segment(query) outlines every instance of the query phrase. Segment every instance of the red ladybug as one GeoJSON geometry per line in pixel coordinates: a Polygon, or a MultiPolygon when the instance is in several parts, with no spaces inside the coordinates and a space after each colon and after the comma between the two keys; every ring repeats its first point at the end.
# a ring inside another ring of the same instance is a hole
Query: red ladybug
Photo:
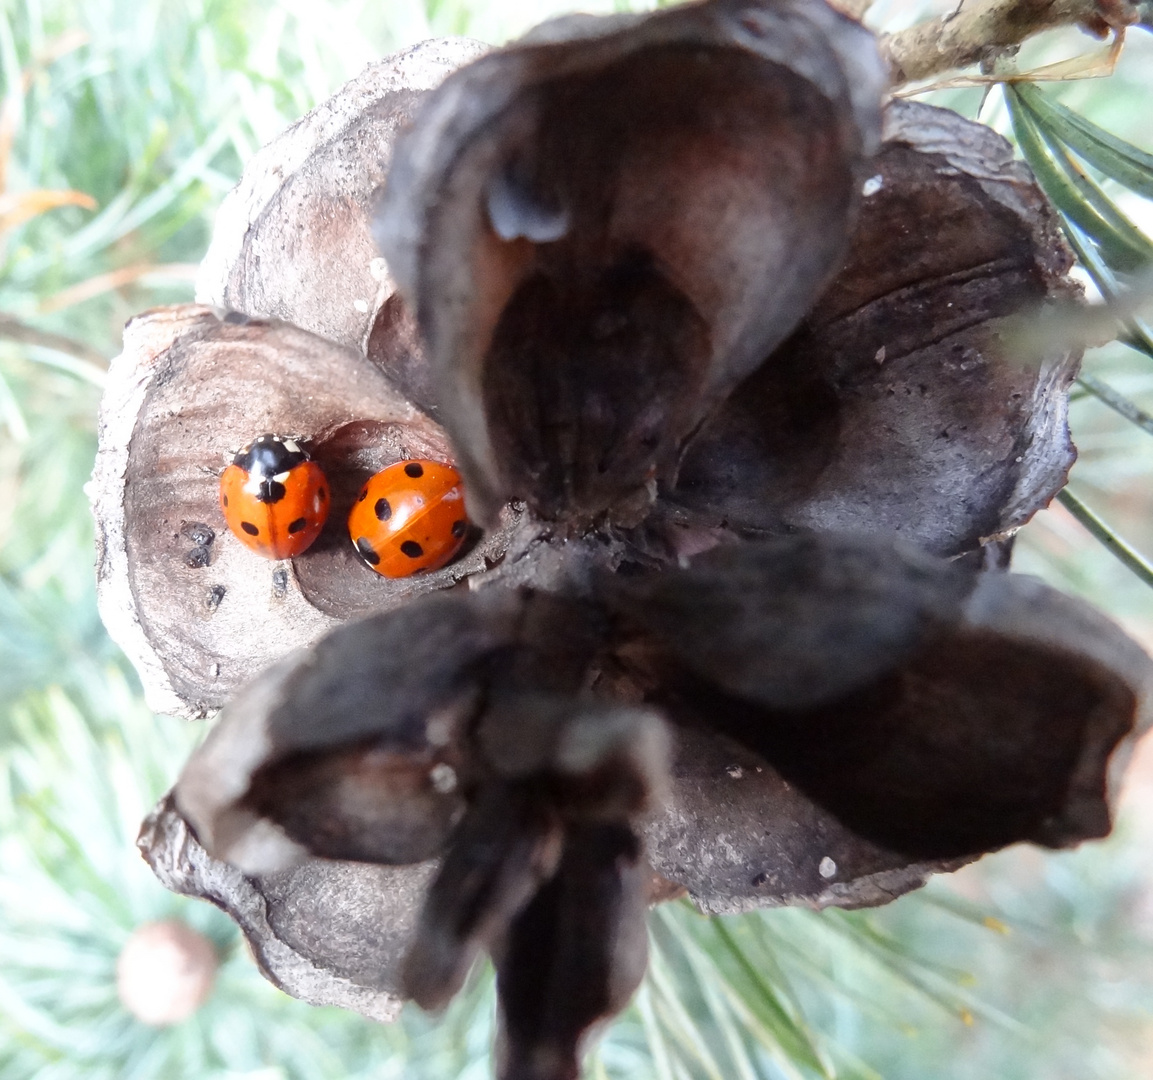
{"type": "Polygon", "coordinates": [[[269,559],[284,559],[298,556],[311,545],[320,532],[328,515],[329,489],[322,470],[292,438],[273,434],[263,434],[238,451],[220,478],[220,500],[225,519],[231,531],[251,550],[269,559]]]}
{"type": "Polygon", "coordinates": [[[464,506],[464,489],[459,473],[449,465],[421,459],[397,462],[372,476],[362,489],[348,519],[350,536],[359,554],[372,569],[385,576],[395,578],[438,569],[450,561],[463,543],[468,527],[464,506]]]}

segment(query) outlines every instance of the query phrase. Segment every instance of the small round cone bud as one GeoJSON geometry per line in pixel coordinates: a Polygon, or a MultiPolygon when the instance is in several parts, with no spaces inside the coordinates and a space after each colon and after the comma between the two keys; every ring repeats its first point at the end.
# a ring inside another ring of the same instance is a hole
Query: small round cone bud
{"type": "Polygon", "coordinates": [[[175,919],[143,924],[134,931],[122,950],[117,962],[117,988],[119,999],[126,1010],[143,1023],[154,1026],[172,1025],[187,1019],[202,1005],[211,992],[218,963],[217,953],[208,938],[175,919]]]}

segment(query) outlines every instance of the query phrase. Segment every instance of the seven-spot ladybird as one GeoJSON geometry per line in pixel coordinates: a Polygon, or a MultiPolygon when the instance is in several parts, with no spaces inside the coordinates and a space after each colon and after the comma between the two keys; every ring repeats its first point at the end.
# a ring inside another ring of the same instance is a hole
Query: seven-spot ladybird
{"type": "Polygon", "coordinates": [[[387,577],[405,577],[418,572],[438,569],[451,560],[463,543],[468,527],[464,506],[464,490],[459,473],[449,465],[423,459],[397,462],[371,477],[361,491],[348,519],[350,536],[359,554],[372,569],[387,577]]]}
{"type": "Polygon", "coordinates": [[[220,500],[225,519],[231,531],[251,550],[269,559],[284,559],[298,556],[311,545],[320,532],[328,515],[329,489],[322,470],[292,438],[273,434],[263,434],[238,451],[220,478],[220,500]]]}

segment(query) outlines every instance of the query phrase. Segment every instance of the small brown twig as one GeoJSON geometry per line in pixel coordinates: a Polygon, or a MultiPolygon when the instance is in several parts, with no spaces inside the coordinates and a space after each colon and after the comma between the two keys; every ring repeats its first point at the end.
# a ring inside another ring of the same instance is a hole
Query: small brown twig
{"type": "Polygon", "coordinates": [[[998,52],[1018,45],[1039,32],[1063,26],[1077,25],[1098,36],[1141,22],[1141,10],[1129,0],[963,0],[952,12],[883,38],[882,43],[891,65],[894,87],[992,59],[998,52]]]}
{"type": "Polygon", "coordinates": [[[108,358],[95,349],[81,342],[66,336],[36,328],[9,316],[0,315],[0,338],[49,349],[95,365],[102,369],[107,368],[108,358]]]}
{"type": "Polygon", "coordinates": [[[88,300],[107,292],[115,290],[149,276],[177,281],[194,282],[199,264],[191,263],[176,263],[162,264],[143,262],[120,268],[97,275],[62,290],[40,302],[39,311],[43,314],[53,313],[88,300]]]}
{"type": "Polygon", "coordinates": [[[863,21],[866,15],[873,4],[875,0],[830,0],[833,6],[845,14],[859,21],[863,21]]]}

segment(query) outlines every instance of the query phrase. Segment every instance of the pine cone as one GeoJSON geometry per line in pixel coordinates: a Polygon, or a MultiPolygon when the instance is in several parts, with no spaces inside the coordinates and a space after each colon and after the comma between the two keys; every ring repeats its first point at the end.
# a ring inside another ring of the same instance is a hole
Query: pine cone
{"type": "Polygon", "coordinates": [[[1013,533],[1063,485],[1072,460],[1065,397],[1080,355],[1064,351],[1023,361],[1007,345],[1013,320],[1079,296],[1051,211],[1002,138],[945,110],[884,101],[883,68],[870,33],[816,0],[711,0],[646,16],[559,19],[489,54],[470,43],[430,42],[373,68],[259,154],[224,207],[199,288],[207,304],[148,313],[130,324],[105,403],[95,487],[102,611],[159,710],[200,717],[223,706],[215,728],[142,832],[142,850],[169,888],[211,898],[238,919],[268,976],[294,995],[388,1017],[406,995],[431,1008],[447,1002],[482,949],[497,962],[502,1078],[576,1078],[582,1033],[626,1002],[645,970],[644,909],[655,871],[710,913],[789,903],[881,904],[942,870],[1021,839],[1059,847],[1109,831],[1108,794],[1128,742],[1148,723],[1151,661],[1089,606],[1004,571],[1013,533]],[[344,534],[343,519],[367,475],[406,456],[454,460],[464,474],[470,516],[486,529],[455,564],[420,577],[388,581],[364,569],[344,534]],[[213,469],[222,451],[264,430],[305,436],[331,479],[334,514],[316,546],[287,565],[260,564],[222,528],[213,469]]]}

